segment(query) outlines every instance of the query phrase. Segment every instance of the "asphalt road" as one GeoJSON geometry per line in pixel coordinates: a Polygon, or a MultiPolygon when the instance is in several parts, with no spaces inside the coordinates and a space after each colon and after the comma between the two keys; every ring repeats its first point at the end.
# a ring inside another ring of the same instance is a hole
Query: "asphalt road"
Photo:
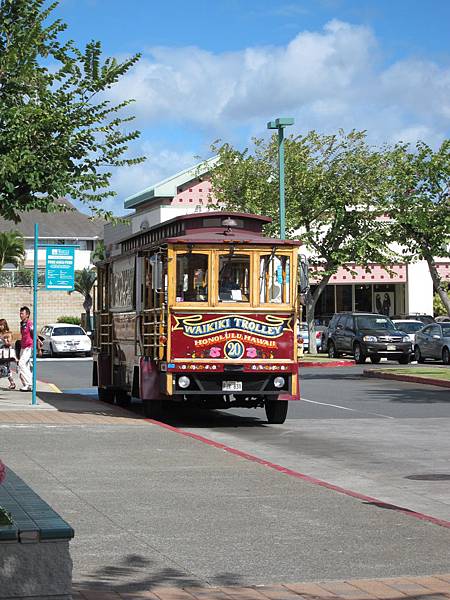
{"type": "MultiPolygon", "coordinates": [[[[290,581],[427,574],[450,571],[449,529],[370,501],[365,501],[274,470],[142,420],[131,425],[3,425],[0,430],[0,455],[68,520],[78,532],[73,544],[74,580],[89,587],[98,583],[108,584],[118,591],[146,589],[150,583],[166,585],[251,584],[290,581]]],[[[438,518],[450,520],[450,467],[450,396],[447,389],[362,378],[360,367],[333,369],[302,369],[303,402],[292,404],[287,422],[281,426],[268,426],[261,410],[187,412],[175,414],[168,424],[344,489],[438,518]]],[[[91,360],[40,361],[38,376],[66,390],[81,389],[87,402],[94,402],[90,382],[91,360]]]]}
{"type": "MultiPolygon", "coordinates": [[[[263,409],[219,411],[186,411],[170,416],[168,423],[285,467],[365,495],[450,521],[450,394],[448,388],[367,378],[362,377],[363,366],[340,368],[306,368],[301,370],[301,392],[303,401],[290,404],[287,422],[281,426],[267,426],[263,409]]],[[[40,363],[43,378],[66,390],[83,389],[86,393],[95,392],[94,388],[89,389],[91,360],[40,363]]],[[[363,368],[380,368],[368,365],[363,368]]],[[[133,410],[141,410],[137,404],[133,410]]]]}

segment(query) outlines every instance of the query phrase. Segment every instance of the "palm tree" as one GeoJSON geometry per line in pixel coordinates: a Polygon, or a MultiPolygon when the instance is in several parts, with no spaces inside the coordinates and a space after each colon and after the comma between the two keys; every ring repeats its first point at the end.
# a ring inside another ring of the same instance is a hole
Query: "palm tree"
{"type": "Polygon", "coordinates": [[[22,263],[25,257],[25,249],[23,237],[21,234],[15,231],[0,232],[0,272],[6,264],[11,264],[17,267],[22,263]]]}
{"type": "Polygon", "coordinates": [[[86,313],[86,320],[87,328],[90,329],[91,322],[90,317],[90,313],[92,308],[93,302],[92,294],[91,293],[97,277],[96,271],[93,269],[85,268],[82,270],[75,273],[74,291],[79,292],[84,297],[83,306],[86,313]]]}

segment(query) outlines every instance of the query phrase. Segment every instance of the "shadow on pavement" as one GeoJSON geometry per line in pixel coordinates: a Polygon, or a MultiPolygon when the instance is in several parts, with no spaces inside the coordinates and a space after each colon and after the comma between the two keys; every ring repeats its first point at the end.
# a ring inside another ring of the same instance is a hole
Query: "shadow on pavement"
{"type": "Polygon", "coordinates": [[[450,403],[450,396],[448,388],[439,388],[424,384],[407,383],[408,388],[392,388],[397,382],[390,380],[386,380],[386,383],[391,384],[391,390],[388,387],[372,389],[366,389],[365,392],[370,400],[374,400],[370,396],[377,396],[382,397],[385,401],[397,403],[422,404],[450,403]],[[412,386],[416,386],[414,389],[412,386]]]}
{"type": "Polygon", "coordinates": [[[58,412],[64,413],[102,415],[112,417],[124,417],[141,419],[142,415],[122,408],[118,406],[101,402],[94,396],[90,396],[73,394],[46,392],[39,392],[38,397],[46,403],[56,408],[58,412]]]}
{"type": "Polygon", "coordinates": [[[150,591],[157,587],[172,587],[181,588],[192,587],[208,589],[209,585],[222,586],[233,586],[242,585],[242,577],[238,574],[223,572],[208,579],[208,586],[204,581],[197,578],[193,575],[173,568],[165,568],[152,572],[155,562],[137,554],[132,554],[124,557],[122,561],[113,566],[105,566],[95,570],[84,580],[74,582],[73,587],[77,590],[95,589],[118,593],[150,591]]]}

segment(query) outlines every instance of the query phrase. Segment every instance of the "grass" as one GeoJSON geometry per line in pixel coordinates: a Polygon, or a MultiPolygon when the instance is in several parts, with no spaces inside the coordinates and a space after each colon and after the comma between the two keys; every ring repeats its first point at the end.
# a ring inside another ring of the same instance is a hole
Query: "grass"
{"type": "Polygon", "coordinates": [[[5,509],[1,507],[0,508],[0,527],[3,526],[7,526],[5,527],[11,526],[13,525],[13,521],[10,513],[5,509]]]}
{"type": "Polygon", "coordinates": [[[407,375],[417,377],[421,377],[442,380],[450,381],[450,368],[447,366],[437,366],[433,367],[421,366],[414,366],[407,368],[394,368],[382,369],[383,372],[392,373],[402,375],[407,375]]]}

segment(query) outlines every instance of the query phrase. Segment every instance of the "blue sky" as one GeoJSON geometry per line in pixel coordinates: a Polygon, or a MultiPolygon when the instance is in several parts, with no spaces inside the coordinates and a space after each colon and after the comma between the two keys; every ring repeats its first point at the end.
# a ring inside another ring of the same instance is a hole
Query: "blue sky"
{"type": "Polygon", "coordinates": [[[149,159],[143,165],[115,172],[111,183],[120,196],[107,206],[120,214],[124,198],[193,163],[197,156],[208,157],[210,144],[217,138],[245,148],[253,135],[266,136],[266,121],[278,116],[294,116],[296,121],[292,133],[313,129],[328,133],[339,129],[366,129],[373,143],[424,140],[436,147],[450,133],[450,2],[445,0],[198,0],[63,0],[54,14],[69,24],[69,36],[81,45],[92,39],[101,39],[106,54],[122,57],[140,51],[143,55],[141,62],[110,93],[112,101],[134,96],[133,112],[137,115],[136,125],[143,133],[133,152],[146,154],[149,159]]]}

